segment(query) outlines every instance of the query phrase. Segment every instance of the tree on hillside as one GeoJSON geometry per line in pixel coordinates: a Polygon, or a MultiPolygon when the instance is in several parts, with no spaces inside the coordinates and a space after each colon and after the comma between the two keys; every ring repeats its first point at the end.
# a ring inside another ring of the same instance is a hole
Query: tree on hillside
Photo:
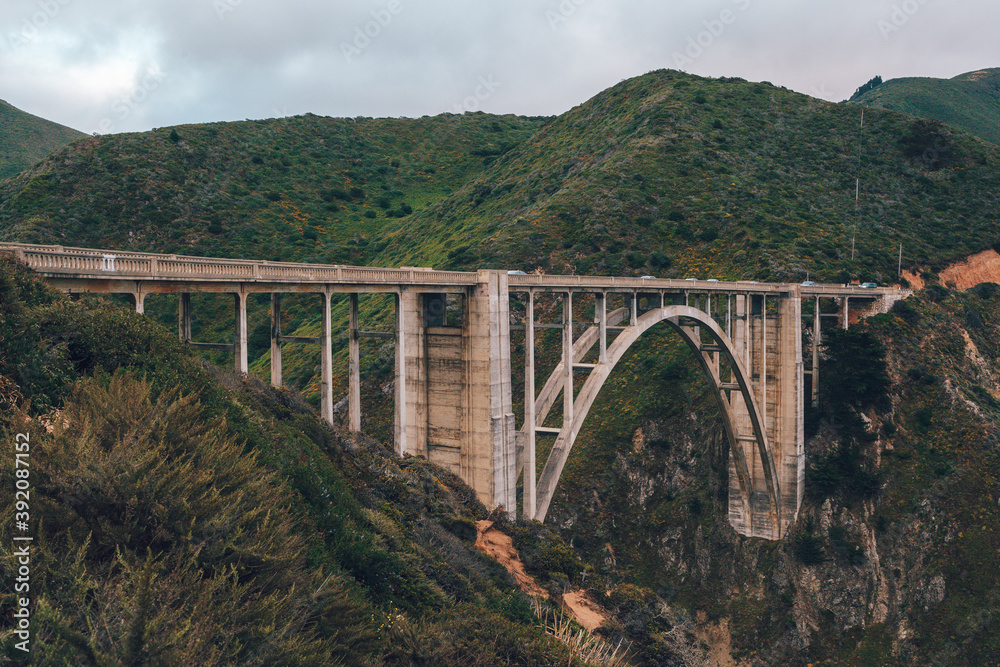
{"type": "Polygon", "coordinates": [[[865,93],[875,88],[883,83],[883,79],[879,74],[857,89],[850,99],[853,100],[859,97],[865,93]]]}

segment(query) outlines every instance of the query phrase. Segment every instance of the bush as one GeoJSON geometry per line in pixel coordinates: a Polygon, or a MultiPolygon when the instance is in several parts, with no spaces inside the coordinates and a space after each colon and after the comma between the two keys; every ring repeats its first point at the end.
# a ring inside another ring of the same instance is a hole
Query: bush
{"type": "Polygon", "coordinates": [[[815,524],[811,516],[806,521],[804,531],[796,535],[793,542],[793,552],[796,558],[802,563],[806,565],[815,565],[826,561],[826,557],[823,549],[823,541],[821,537],[815,533],[815,524]]]}
{"type": "Polygon", "coordinates": [[[838,445],[832,453],[815,464],[807,473],[807,482],[806,487],[810,495],[817,499],[821,499],[840,491],[857,498],[867,498],[876,494],[880,486],[881,479],[879,474],[868,470],[863,464],[863,459],[859,445],[853,439],[838,445]]]}
{"type": "Polygon", "coordinates": [[[920,314],[908,300],[904,299],[894,303],[890,310],[890,312],[898,317],[911,326],[917,326],[920,321],[920,314]]]}
{"type": "Polygon", "coordinates": [[[886,351],[880,340],[861,326],[849,329],[833,329],[826,332],[824,338],[827,359],[824,365],[824,378],[825,394],[835,410],[847,406],[865,407],[873,405],[880,407],[885,405],[890,384],[885,361],[886,351]]]}
{"type": "Polygon", "coordinates": [[[150,385],[125,374],[77,382],[50,435],[36,426],[31,429],[33,492],[32,512],[39,532],[32,573],[39,590],[37,616],[48,635],[33,645],[38,664],[330,664],[347,659],[358,665],[375,647],[376,636],[367,622],[373,610],[350,599],[338,578],[306,567],[304,541],[292,528],[299,517],[289,506],[289,491],[230,435],[223,420],[207,419],[194,396],[165,391],[154,400],[150,385]]]}

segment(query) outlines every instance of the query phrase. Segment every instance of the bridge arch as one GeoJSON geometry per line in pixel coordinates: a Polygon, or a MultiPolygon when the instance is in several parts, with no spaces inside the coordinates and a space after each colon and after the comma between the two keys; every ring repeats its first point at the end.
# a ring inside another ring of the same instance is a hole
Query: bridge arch
{"type": "MultiPolygon", "coordinates": [[[[747,452],[742,443],[752,441],[753,452],[762,464],[769,508],[773,525],[780,526],[781,496],[773,451],[768,441],[760,410],[749,381],[750,377],[735,345],[714,319],[704,311],[688,306],[673,305],[656,308],[642,315],[631,325],[625,328],[607,349],[606,362],[595,364],[573,402],[573,419],[561,428],[537,482],[537,501],[534,519],[543,521],[553,497],[555,489],[576,438],[604,383],[627,350],[649,329],[662,322],[676,330],[695,354],[712,387],[721,411],[740,488],[745,516],[751,517],[751,499],[754,492],[747,452]],[[721,352],[730,364],[733,382],[724,384],[710,355],[715,352],[721,352]],[[752,433],[741,433],[736,410],[738,401],[742,401],[752,433]],[[701,331],[706,332],[712,342],[703,344],[701,331]]],[[[593,333],[583,345],[574,346],[574,358],[580,356],[594,343],[593,333]]],[[[566,362],[565,358],[553,374],[553,379],[559,377],[566,362]]],[[[545,386],[551,392],[551,380],[545,386]]],[[[620,315],[617,310],[612,317],[620,315]]]]}

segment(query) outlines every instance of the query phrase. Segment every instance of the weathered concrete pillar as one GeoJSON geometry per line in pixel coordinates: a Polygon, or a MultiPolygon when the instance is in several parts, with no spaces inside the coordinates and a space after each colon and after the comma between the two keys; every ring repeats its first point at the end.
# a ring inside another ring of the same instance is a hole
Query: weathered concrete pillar
{"type": "Polygon", "coordinates": [[[567,292],[564,297],[562,318],[563,334],[563,342],[562,359],[564,366],[563,405],[563,427],[570,425],[573,421],[574,399],[574,387],[573,382],[574,378],[573,337],[573,315],[572,292],[567,292]]]}
{"type": "MultiPolygon", "coordinates": [[[[536,493],[536,479],[537,471],[536,456],[535,377],[534,354],[535,343],[534,320],[534,292],[529,290],[526,311],[525,328],[526,332],[525,341],[525,424],[524,429],[526,436],[523,471],[523,516],[529,519],[534,518],[537,504],[536,493]]],[[[606,356],[605,333],[605,323],[603,311],[604,295],[599,299],[598,314],[600,318],[602,362],[606,356]]]]}
{"type": "Polygon", "coordinates": [[[801,301],[799,285],[789,285],[789,294],[778,299],[777,335],[778,349],[775,384],[776,396],[774,435],[772,441],[775,454],[775,465],[780,483],[781,522],[780,531],[776,538],[783,537],[794,522],[803,497],[804,487],[804,426],[805,398],[801,327],[801,301]]]}
{"type": "Polygon", "coordinates": [[[280,315],[281,293],[271,293],[271,333],[270,350],[271,354],[270,363],[271,384],[275,387],[282,387],[282,367],[281,344],[280,340],[281,332],[281,320],[280,315]]]}
{"type": "Polygon", "coordinates": [[[333,394],[332,347],[331,294],[324,292],[321,296],[323,301],[322,312],[321,361],[321,416],[329,423],[333,424],[333,394]]]}
{"type": "Polygon", "coordinates": [[[348,408],[349,414],[349,430],[356,432],[361,431],[360,370],[359,326],[358,295],[352,292],[349,299],[350,303],[349,328],[349,362],[348,366],[349,378],[348,408]]]}
{"type": "Polygon", "coordinates": [[[426,428],[426,391],[420,391],[425,384],[425,375],[422,371],[423,321],[419,314],[419,294],[406,287],[401,287],[396,297],[395,345],[395,383],[396,397],[394,417],[394,431],[395,451],[401,456],[407,454],[421,455],[425,454],[420,442],[411,431],[411,423],[415,429],[418,424],[426,428]]]}
{"type": "Polygon", "coordinates": [[[427,457],[427,424],[428,402],[426,334],[426,319],[423,313],[423,295],[411,289],[403,287],[397,301],[396,386],[397,401],[396,418],[396,451],[401,455],[407,453],[427,457]]]}
{"type": "Polygon", "coordinates": [[[140,291],[131,294],[131,296],[136,313],[140,314],[144,314],[144,301],[146,294],[140,291]]]}
{"type": "MultiPolygon", "coordinates": [[[[804,397],[801,331],[801,300],[798,285],[788,285],[788,293],[764,299],[750,298],[750,311],[744,327],[745,301],[737,296],[734,344],[738,353],[745,347],[749,357],[748,370],[756,379],[754,390],[777,476],[779,516],[776,522],[767,487],[764,462],[751,437],[744,444],[751,479],[750,516],[747,514],[732,457],[730,461],[730,523],[739,534],[775,540],[781,538],[795,518],[802,499],[804,476],[804,397]],[[768,300],[776,304],[772,312],[768,313],[768,300]]],[[[752,434],[746,405],[741,396],[733,393],[732,405],[740,439],[752,434]]]]}
{"type": "MultiPolygon", "coordinates": [[[[748,295],[735,295],[735,315],[732,339],[735,350],[735,356],[743,362],[748,374],[747,380],[752,389],[752,369],[749,363],[750,359],[749,352],[751,340],[750,332],[749,299],[748,295]]],[[[750,534],[752,529],[751,518],[747,515],[743,489],[740,484],[731,443],[729,461],[729,522],[736,532],[745,535],[750,534]]],[[[753,431],[747,407],[741,392],[731,392],[729,401],[736,427],[737,436],[746,438],[741,444],[748,458],[748,467],[752,469],[754,444],[749,438],[753,431]]]]}
{"type": "Polygon", "coordinates": [[[236,327],[234,351],[235,355],[235,369],[237,373],[245,375],[248,371],[248,336],[247,313],[247,294],[242,292],[232,294],[234,298],[236,327]]]}
{"type": "Polygon", "coordinates": [[[470,395],[468,435],[469,441],[470,476],[467,480],[488,507],[502,506],[510,512],[515,511],[516,455],[510,381],[510,349],[507,274],[495,271],[479,270],[476,286],[469,297],[465,353],[469,365],[468,388],[470,395]]]}
{"type": "Polygon", "coordinates": [[[819,407],[819,396],[820,364],[819,351],[822,338],[820,297],[816,296],[814,303],[814,313],[812,343],[811,397],[812,407],[819,407]]]}
{"type": "Polygon", "coordinates": [[[180,293],[178,307],[178,328],[179,338],[182,343],[189,343],[191,340],[192,320],[191,297],[190,293],[180,293]]]}

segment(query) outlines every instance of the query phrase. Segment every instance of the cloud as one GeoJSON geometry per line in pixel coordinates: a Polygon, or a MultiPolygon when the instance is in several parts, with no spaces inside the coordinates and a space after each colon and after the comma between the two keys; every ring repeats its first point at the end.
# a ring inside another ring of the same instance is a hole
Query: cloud
{"type": "Polygon", "coordinates": [[[951,76],[995,64],[993,28],[1000,18],[1000,7],[982,0],[957,5],[939,0],[849,0],[839,3],[805,3],[789,0],[682,0],[666,3],[650,0],[511,0],[505,3],[471,3],[452,0],[370,0],[351,4],[312,0],[287,0],[279,3],[256,0],[7,0],[0,30],[0,97],[30,112],[90,132],[111,118],[113,131],[137,131],[156,126],[306,113],[337,116],[418,116],[474,106],[493,113],[559,114],[623,79],[659,68],[680,66],[695,74],[763,80],[835,101],[846,98],[871,76],[951,76]],[[880,21],[893,20],[897,19],[888,35],[880,21]]]}

